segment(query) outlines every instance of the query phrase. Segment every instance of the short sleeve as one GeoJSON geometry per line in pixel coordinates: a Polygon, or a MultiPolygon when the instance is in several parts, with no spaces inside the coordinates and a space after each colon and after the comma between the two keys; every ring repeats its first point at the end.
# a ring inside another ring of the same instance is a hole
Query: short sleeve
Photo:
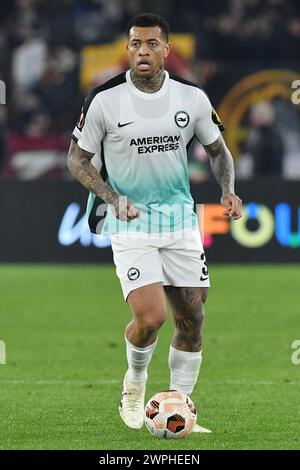
{"type": "Polygon", "coordinates": [[[77,141],[79,147],[88,152],[95,153],[99,150],[105,131],[104,118],[100,100],[97,94],[95,97],[87,97],[83,106],[80,118],[72,134],[72,138],[77,141]]]}
{"type": "Polygon", "coordinates": [[[209,99],[205,93],[201,90],[199,90],[198,101],[198,118],[196,122],[195,129],[195,134],[199,141],[204,145],[208,145],[216,141],[220,135],[220,130],[224,130],[222,123],[216,112],[212,106],[209,99]]]}

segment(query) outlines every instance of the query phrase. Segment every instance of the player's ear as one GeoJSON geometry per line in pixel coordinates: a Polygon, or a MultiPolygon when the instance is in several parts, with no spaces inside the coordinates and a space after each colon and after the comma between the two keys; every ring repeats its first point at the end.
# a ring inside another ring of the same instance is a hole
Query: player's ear
{"type": "Polygon", "coordinates": [[[170,52],[171,46],[171,45],[169,42],[165,44],[164,51],[164,58],[167,58],[170,52]]]}

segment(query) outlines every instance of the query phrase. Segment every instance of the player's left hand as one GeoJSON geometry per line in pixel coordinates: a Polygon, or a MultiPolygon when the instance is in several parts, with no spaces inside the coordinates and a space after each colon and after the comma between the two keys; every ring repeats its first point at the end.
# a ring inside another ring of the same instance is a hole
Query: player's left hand
{"type": "Polygon", "coordinates": [[[232,193],[227,193],[229,194],[223,194],[221,198],[221,204],[227,209],[224,213],[224,215],[235,220],[236,220],[242,217],[242,201],[237,195],[232,193]]]}
{"type": "Polygon", "coordinates": [[[139,217],[140,213],[129,200],[126,196],[120,196],[116,201],[116,202],[115,206],[111,206],[114,214],[119,220],[128,222],[135,219],[135,218],[139,217]]]}

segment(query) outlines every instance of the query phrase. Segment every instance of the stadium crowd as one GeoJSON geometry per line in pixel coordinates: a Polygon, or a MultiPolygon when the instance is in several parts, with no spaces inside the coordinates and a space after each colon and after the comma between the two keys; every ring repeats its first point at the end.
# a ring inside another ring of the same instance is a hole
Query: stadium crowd
{"type": "Polygon", "coordinates": [[[0,79],[6,83],[6,106],[0,104],[0,172],[3,178],[16,175],[25,179],[31,179],[42,175],[62,177],[69,177],[65,164],[65,156],[68,146],[70,134],[82,103],[83,95],[79,85],[80,50],[86,45],[109,42],[123,35],[129,18],[142,11],[154,11],[165,17],[174,32],[189,32],[195,35],[197,42],[195,63],[191,64],[191,77],[197,82],[214,93],[212,85],[216,63],[229,61],[238,63],[251,62],[265,65],[280,61],[297,60],[300,48],[300,6],[297,0],[193,0],[150,0],[15,0],[1,4],[0,29],[0,79]],[[16,152],[21,153],[15,168],[9,167],[9,157],[16,152]],[[27,164],[28,148],[36,153],[36,165],[27,164]],[[39,163],[38,153],[43,151],[43,158],[39,163]]]}

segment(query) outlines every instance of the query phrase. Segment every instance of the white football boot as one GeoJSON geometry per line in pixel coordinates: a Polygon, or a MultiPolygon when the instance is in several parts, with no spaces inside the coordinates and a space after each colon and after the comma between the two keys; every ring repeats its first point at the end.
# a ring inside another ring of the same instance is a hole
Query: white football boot
{"type": "Polygon", "coordinates": [[[143,427],[144,421],[144,402],[145,396],[146,384],[136,384],[130,383],[127,379],[125,374],[121,399],[119,410],[120,415],[126,425],[130,428],[135,429],[139,429],[143,427]]]}
{"type": "Polygon", "coordinates": [[[197,424],[195,424],[195,426],[192,432],[203,433],[212,433],[212,431],[201,426],[197,424]]]}

